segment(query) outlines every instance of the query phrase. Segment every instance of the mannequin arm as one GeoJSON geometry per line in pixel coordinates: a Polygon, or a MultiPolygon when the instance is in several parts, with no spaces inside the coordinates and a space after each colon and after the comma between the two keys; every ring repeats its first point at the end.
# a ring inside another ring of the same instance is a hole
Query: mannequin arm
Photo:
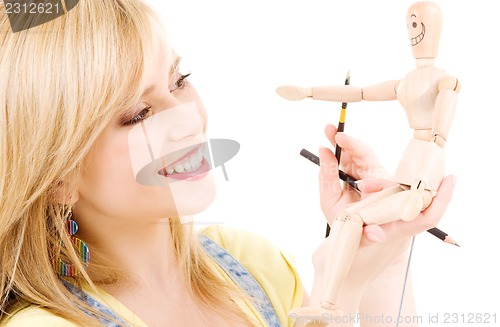
{"type": "Polygon", "coordinates": [[[460,85],[457,79],[452,77],[446,77],[441,80],[439,84],[439,92],[435,103],[433,131],[433,142],[444,148],[456,109],[457,103],[457,96],[460,90],[460,85]]]}
{"type": "Polygon", "coordinates": [[[393,100],[397,99],[396,88],[398,81],[394,80],[362,88],[349,85],[333,86],[315,87],[305,88],[297,86],[282,86],[277,89],[277,94],[288,100],[300,100],[306,98],[311,98],[317,100],[340,102],[358,102],[362,100],[373,101],[380,101],[393,100]]]}

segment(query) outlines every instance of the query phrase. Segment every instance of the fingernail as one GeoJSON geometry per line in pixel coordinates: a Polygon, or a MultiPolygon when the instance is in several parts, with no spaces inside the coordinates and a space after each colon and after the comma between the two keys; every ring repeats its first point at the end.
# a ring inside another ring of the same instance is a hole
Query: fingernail
{"type": "MultiPolygon", "coordinates": [[[[323,160],[325,160],[326,150],[328,148],[321,146],[319,148],[318,156],[319,158],[323,158],[323,160]]],[[[321,167],[321,164],[320,165],[321,167]]]]}
{"type": "Polygon", "coordinates": [[[346,140],[348,136],[343,132],[340,132],[336,134],[335,139],[336,143],[341,144],[343,144],[346,140]]]}
{"type": "Polygon", "coordinates": [[[380,243],[383,241],[376,235],[371,233],[367,233],[367,237],[370,241],[378,243],[380,243]]]}
{"type": "Polygon", "coordinates": [[[343,132],[339,132],[336,134],[336,138],[341,138],[345,137],[345,133],[343,132]]]}
{"type": "Polygon", "coordinates": [[[365,182],[362,180],[359,180],[355,181],[355,182],[358,187],[360,191],[363,191],[365,186],[365,182]]]}

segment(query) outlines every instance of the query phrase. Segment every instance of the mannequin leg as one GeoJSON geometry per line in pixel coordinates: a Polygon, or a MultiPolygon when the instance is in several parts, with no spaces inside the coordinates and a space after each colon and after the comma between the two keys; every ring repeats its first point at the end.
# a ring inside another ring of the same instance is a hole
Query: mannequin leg
{"type": "Polygon", "coordinates": [[[340,232],[336,235],[335,239],[331,239],[336,243],[328,247],[327,252],[327,265],[325,266],[326,286],[325,292],[321,301],[321,307],[328,310],[334,310],[340,293],[341,293],[341,288],[356,254],[362,234],[363,227],[363,223],[359,216],[346,217],[347,220],[337,220],[342,218],[337,218],[333,225],[332,230],[341,227],[340,232]]]}
{"type": "Polygon", "coordinates": [[[403,188],[396,186],[381,191],[367,198],[348,207],[344,213],[340,214],[332,224],[331,233],[328,239],[328,244],[326,256],[325,270],[324,274],[325,278],[325,291],[321,303],[322,308],[330,310],[334,309],[341,291],[341,287],[343,284],[357,251],[362,234],[362,228],[364,224],[362,217],[358,213],[364,208],[368,208],[389,197],[402,192],[403,188]]]}

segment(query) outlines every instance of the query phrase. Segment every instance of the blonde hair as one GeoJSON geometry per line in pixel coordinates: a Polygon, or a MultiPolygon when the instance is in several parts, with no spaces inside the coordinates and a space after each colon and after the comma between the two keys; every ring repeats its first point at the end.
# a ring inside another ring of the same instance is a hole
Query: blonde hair
{"type": "MultiPolygon", "coordinates": [[[[95,286],[90,273],[86,272],[72,247],[64,247],[60,244],[71,244],[65,228],[65,219],[57,199],[61,184],[73,189],[83,159],[96,139],[118,110],[128,108],[138,101],[146,83],[145,79],[159,52],[159,20],[145,4],[136,0],[80,0],[77,6],[62,16],[30,29],[12,33],[5,7],[0,2],[0,318],[9,313],[18,302],[40,306],[66,319],[82,325],[95,325],[98,321],[81,310],[88,307],[63,286],[54,268],[54,260],[61,257],[77,266],[80,273],[73,281],[78,285],[95,286]]],[[[229,317],[249,320],[230,298],[243,295],[241,291],[221,280],[214,271],[208,257],[201,248],[191,225],[181,225],[177,218],[172,218],[170,222],[177,258],[189,289],[207,307],[229,317]]],[[[98,261],[99,253],[92,252],[92,266],[105,267],[104,263],[98,261]]],[[[100,314],[90,309],[96,317],[100,314]]]]}

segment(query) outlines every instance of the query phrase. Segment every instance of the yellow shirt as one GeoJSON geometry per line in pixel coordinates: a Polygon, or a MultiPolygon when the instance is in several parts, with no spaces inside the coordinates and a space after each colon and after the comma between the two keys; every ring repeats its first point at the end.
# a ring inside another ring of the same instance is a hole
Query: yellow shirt
{"type": "MultiPolygon", "coordinates": [[[[282,326],[291,326],[287,314],[293,308],[300,306],[302,301],[303,289],[292,259],[267,240],[250,232],[225,228],[218,226],[211,226],[200,232],[220,245],[246,268],[262,287],[272,304],[282,326]]],[[[11,318],[0,321],[0,327],[30,327],[35,326],[46,327],[76,327],[77,325],[59,317],[47,310],[34,306],[28,306],[14,314],[11,318]]],[[[129,321],[138,327],[148,327],[143,321],[111,295],[102,290],[96,293],[86,289],[87,293],[95,299],[103,303],[116,313],[129,321]]],[[[242,310],[264,326],[264,321],[256,309],[248,300],[243,303],[238,303],[242,310]]],[[[230,278],[214,261],[213,263],[221,277],[233,284],[230,278]]]]}

